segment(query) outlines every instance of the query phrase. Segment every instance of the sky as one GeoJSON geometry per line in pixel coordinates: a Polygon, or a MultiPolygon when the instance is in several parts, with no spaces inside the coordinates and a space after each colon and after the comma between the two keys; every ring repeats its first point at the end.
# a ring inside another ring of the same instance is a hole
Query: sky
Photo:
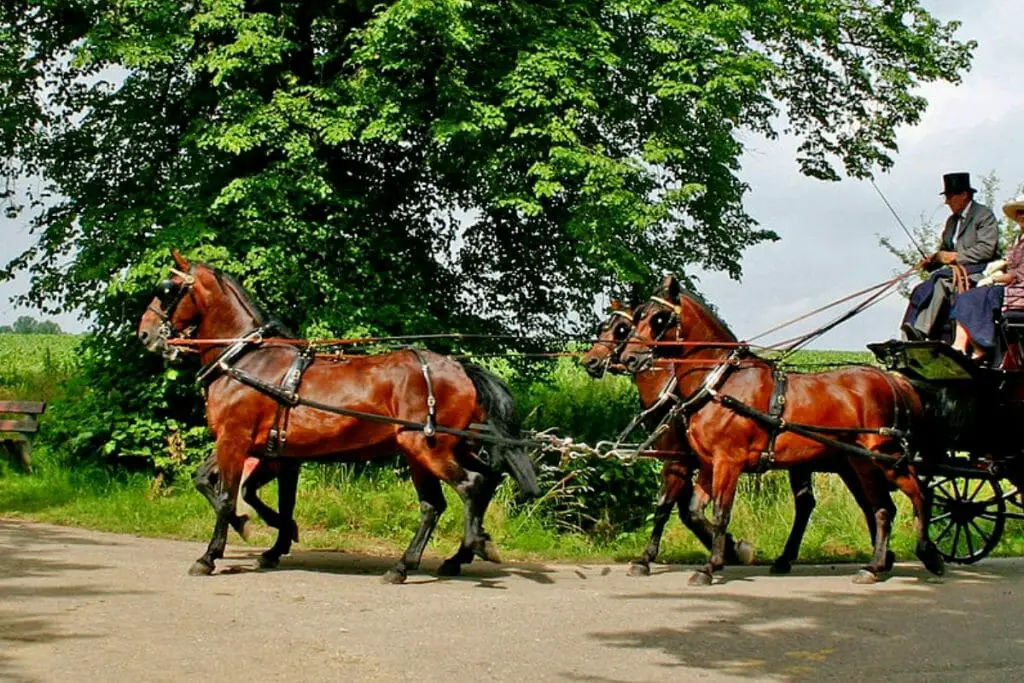
{"type": "MultiPolygon", "coordinates": [[[[756,246],[744,253],[742,281],[734,281],[720,273],[697,273],[701,289],[741,339],[747,338],[845,295],[888,279],[900,265],[877,241],[881,234],[904,246],[909,242],[869,182],[848,180],[832,184],[800,176],[796,163],[795,140],[768,141],[749,136],[741,176],[752,188],[745,201],[748,212],[764,226],[780,234],[780,241],[756,246]]],[[[939,196],[943,172],[969,171],[978,188],[981,176],[993,170],[1003,183],[996,197],[1001,201],[1011,198],[1024,179],[1024,90],[1015,89],[1024,68],[1024,41],[1017,40],[1018,26],[1009,20],[1008,0],[925,0],[924,5],[941,19],[962,21],[959,37],[978,41],[972,69],[958,86],[931,83],[920,91],[931,103],[918,126],[899,131],[895,168],[875,180],[907,226],[916,225],[922,215],[941,223],[948,213],[939,196]]],[[[905,302],[900,297],[892,297],[822,337],[813,347],[858,351],[867,343],[895,337],[905,302]]],[[[23,225],[0,217],[0,262],[5,263],[31,244],[34,238],[23,225]]],[[[8,299],[28,288],[24,274],[13,282],[0,284],[0,324],[8,324],[21,314],[40,316],[38,312],[15,307],[8,299]]],[[[67,331],[83,331],[88,324],[72,315],[52,317],[67,331]]],[[[828,315],[774,336],[778,339],[804,331],[828,320],[828,315]]]]}

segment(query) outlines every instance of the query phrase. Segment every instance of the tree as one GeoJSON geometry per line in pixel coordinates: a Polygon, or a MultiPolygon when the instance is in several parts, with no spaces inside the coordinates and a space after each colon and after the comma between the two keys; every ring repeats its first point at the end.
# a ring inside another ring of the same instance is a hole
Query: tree
{"type": "Polygon", "coordinates": [[[62,332],[58,324],[52,321],[39,321],[30,316],[19,316],[12,326],[4,326],[0,327],[0,333],[4,332],[22,334],[61,334],[62,332]]]}
{"type": "MultiPolygon", "coordinates": [[[[166,270],[168,246],[233,270],[269,309],[303,333],[480,331],[571,332],[589,328],[595,293],[699,266],[739,275],[743,249],[777,235],[757,226],[741,205],[746,186],[738,174],[744,134],[790,132],[802,140],[798,162],[803,172],[824,179],[865,176],[891,165],[897,127],[916,123],[927,102],[913,91],[923,81],[959,81],[974,44],[956,40],[957,22],[940,23],[913,0],[727,0],[716,2],[597,0],[469,2],[463,0],[311,1],[213,0],[185,3],[143,1],[10,0],[0,16],[0,164],[11,203],[16,177],[41,177],[46,191],[9,210],[30,222],[40,241],[8,264],[6,273],[31,272],[27,301],[54,310],[81,308],[96,319],[98,332],[128,339],[149,291],[166,270]]],[[[111,363],[143,363],[128,347],[111,363]]]]}

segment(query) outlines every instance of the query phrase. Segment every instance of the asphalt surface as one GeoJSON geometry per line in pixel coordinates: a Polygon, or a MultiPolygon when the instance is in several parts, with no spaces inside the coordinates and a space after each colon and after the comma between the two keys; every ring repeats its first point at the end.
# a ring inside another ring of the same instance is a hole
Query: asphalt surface
{"type": "Polygon", "coordinates": [[[0,680],[9,681],[432,681],[753,681],[824,680],[865,681],[1024,681],[1024,560],[992,560],[933,579],[916,563],[898,564],[888,581],[868,587],[850,583],[856,566],[798,566],[789,577],[770,576],[765,566],[728,570],[726,582],[703,588],[687,586],[691,567],[659,566],[650,578],[627,578],[625,565],[473,565],[458,579],[437,579],[430,573],[438,564],[430,561],[403,586],[382,585],[377,578],[395,559],[298,550],[275,571],[255,571],[256,548],[232,545],[214,577],[189,577],[186,570],[203,549],[199,544],[116,535],[0,519],[0,680]]]}

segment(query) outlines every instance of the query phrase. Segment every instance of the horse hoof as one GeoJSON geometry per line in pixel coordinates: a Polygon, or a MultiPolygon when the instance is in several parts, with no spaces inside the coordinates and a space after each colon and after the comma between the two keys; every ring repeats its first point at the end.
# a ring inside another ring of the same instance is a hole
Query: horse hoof
{"type": "Polygon", "coordinates": [[[942,557],[934,546],[930,546],[925,552],[918,554],[919,558],[923,563],[926,569],[933,574],[937,576],[942,576],[945,572],[945,565],[942,557]]]}
{"type": "Polygon", "coordinates": [[[780,558],[773,563],[770,568],[770,573],[775,575],[790,574],[793,565],[788,561],[780,558]]]}
{"type": "Polygon", "coordinates": [[[194,576],[204,576],[212,574],[214,570],[214,565],[203,559],[199,559],[193,563],[188,572],[189,575],[194,576]]]}
{"type": "Polygon", "coordinates": [[[627,575],[631,577],[645,577],[650,576],[651,572],[649,565],[645,563],[632,563],[627,571],[627,575]]]}
{"type": "Polygon", "coordinates": [[[740,563],[748,566],[753,564],[756,556],[756,549],[754,545],[746,541],[739,541],[735,546],[735,552],[740,563]]]}
{"type": "Polygon", "coordinates": [[[389,569],[381,578],[381,582],[385,584],[401,584],[405,582],[407,577],[406,574],[395,569],[389,569]]]}
{"type": "Polygon", "coordinates": [[[852,583],[860,585],[867,585],[874,584],[880,581],[880,577],[873,571],[866,569],[862,569],[853,578],[852,583]]]}
{"type": "Polygon", "coordinates": [[[264,569],[274,569],[278,567],[280,562],[280,556],[273,554],[264,553],[259,557],[258,564],[259,568],[264,569]]]}
{"type": "Polygon", "coordinates": [[[894,567],[895,561],[895,553],[889,549],[886,554],[886,558],[884,566],[886,571],[890,571],[894,567]]]}
{"type": "Polygon", "coordinates": [[[246,516],[243,520],[238,531],[240,537],[246,542],[251,542],[251,538],[254,530],[254,526],[246,516]]]}
{"type": "Polygon", "coordinates": [[[297,524],[293,522],[292,525],[292,541],[298,544],[299,540],[299,530],[297,524]]]}
{"type": "Polygon", "coordinates": [[[688,585],[693,586],[710,586],[712,583],[712,575],[704,571],[695,571],[690,577],[688,581],[688,585]]]}
{"type": "Polygon", "coordinates": [[[449,577],[459,576],[461,573],[461,563],[456,560],[449,559],[442,563],[437,572],[438,576],[449,577]]]}

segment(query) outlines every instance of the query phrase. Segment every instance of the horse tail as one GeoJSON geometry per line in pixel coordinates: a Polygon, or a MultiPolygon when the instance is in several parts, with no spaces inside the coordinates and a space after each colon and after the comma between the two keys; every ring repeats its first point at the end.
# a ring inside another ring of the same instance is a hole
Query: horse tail
{"type": "MultiPolygon", "coordinates": [[[[487,414],[486,422],[493,427],[499,436],[509,439],[520,439],[521,428],[514,397],[506,384],[498,377],[476,364],[463,362],[462,366],[476,389],[479,403],[487,414]]],[[[533,497],[539,495],[540,491],[533,465],[524,446],[496,443],[489,447],[493,455],[495,462],[500,461],[504,463],[524,494],[533,497]]]]}

